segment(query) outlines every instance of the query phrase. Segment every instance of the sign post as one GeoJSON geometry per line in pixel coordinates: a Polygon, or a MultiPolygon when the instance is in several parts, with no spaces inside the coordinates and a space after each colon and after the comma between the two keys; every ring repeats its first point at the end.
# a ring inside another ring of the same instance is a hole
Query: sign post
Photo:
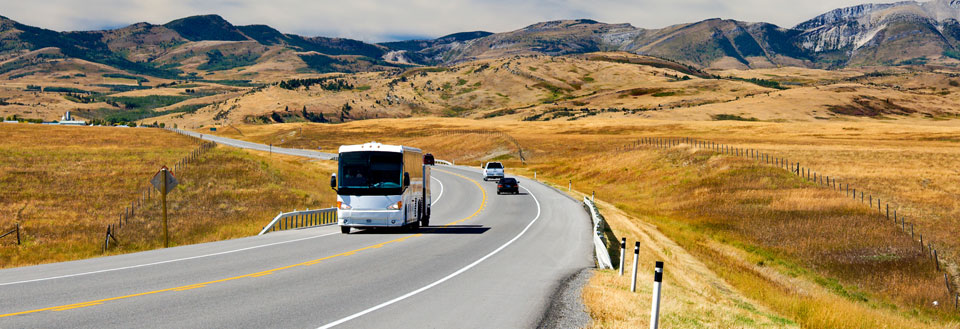
{"type": "Polygon", "coordinates": [[[164,233],[164,246],[165,248],[169,247],[168,222],[167,217],[167,204],[166,199],[168,192],[172,191],[178,184],[178,182],[166,166],[163,166],[151,180],[151,184],[160,191],[162,208],[162,218],[163,222],[162,225],[164,233]]]}

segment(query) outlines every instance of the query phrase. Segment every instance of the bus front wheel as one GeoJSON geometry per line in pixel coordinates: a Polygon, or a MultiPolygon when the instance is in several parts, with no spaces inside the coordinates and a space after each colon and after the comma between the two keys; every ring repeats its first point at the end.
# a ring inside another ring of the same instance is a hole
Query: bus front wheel
{"type": "Polygon", "coordinates": [[[341,226],[340,229],[342,234],[349,234],[351,230],[351,228],[347,226],[341,226]]]}

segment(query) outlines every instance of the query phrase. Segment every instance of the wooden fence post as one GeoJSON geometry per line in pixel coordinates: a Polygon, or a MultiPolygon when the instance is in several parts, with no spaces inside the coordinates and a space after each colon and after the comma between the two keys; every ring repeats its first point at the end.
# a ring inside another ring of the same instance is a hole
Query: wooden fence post
{"type": "Polygon", "coordinates": [[[936,266],[936,270],[939,272],[940,271],[939,260],[938,255],[936,249],[933,250],[933,255],[935,262],[936,266]]]}
{"type": "Polygon", "coordinates": [[[950,286],[948,277],[947,273],[944,273],[945,285],[947,289],[948,293],[948,296],[951,291],[951,287],[950,286]]]}

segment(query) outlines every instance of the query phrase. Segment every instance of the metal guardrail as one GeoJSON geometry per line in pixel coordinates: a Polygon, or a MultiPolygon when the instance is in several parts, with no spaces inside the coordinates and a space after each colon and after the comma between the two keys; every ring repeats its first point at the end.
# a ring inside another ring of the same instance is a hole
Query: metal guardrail
{"type": "Polygon", "coordinates": [[[613,267],[606,243],[607,243],[604,233],[606,229],[606,223],[604,219],[597,209],[591,199],[585,196],[583,202],[587,209],[589,210],[594,230],[593,239],[595,246],[598,266],[602,269],[612,269],[613,267]]]}
{"type": "Polygon", "coordinates": [[[451,166],[454,165],[452,162],[444,160],[437,159],[436,158],[435,163],[443,165],[451,166]]]}
{"type": "Polygon", "coordinates": [[[324,209],[296,211],[278,214],[268,225],[266,225],[258,235],[262,235],[269,232],[276,231],[336,224],[337,222],[337,215],[336,208],[326,208],[324,209]]]}

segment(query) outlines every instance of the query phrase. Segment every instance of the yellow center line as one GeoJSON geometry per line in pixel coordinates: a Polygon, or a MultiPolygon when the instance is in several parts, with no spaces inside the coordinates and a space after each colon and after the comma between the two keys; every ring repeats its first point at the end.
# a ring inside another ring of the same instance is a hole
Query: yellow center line
{"type": "MultiPolygon", "coordinates": [[[[423,236],[419,233],[361,248],[325,257],[282,267],[211,281],[158,290],[90,301],[64,305],[43,308],[6,314],[0,314],[0,318],[48,311],[62,311],[79,308],[103,304],[105,302],[161,293],[183,291],[205,287],[212,284],[225,282],[245,278],[254,278],[269,275],[279,271],[285,270],[300,266],[308,266],[316,264],[328,259],[353,255],[361,251],[380,248],[392,243],[401,242],[413,237],[423,236]]],[[[471,215],[462,219],[440,226],[445,228],[465,221],[475,217],[484,209],[487,199],[487,195],[484,189],[477,181],[462,175],[442,170],[436,170],[438,171],[463,178],[471,182],[479,188],[482,193],[482,198],[480,207],[471,215]]]]}

